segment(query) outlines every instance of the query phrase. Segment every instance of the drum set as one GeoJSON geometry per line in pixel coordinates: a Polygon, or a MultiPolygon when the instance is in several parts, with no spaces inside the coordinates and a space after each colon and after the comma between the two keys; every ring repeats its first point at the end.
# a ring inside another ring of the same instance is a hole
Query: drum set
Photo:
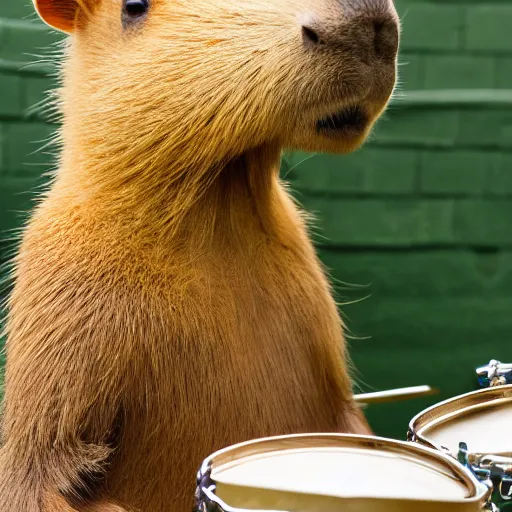
{"type": "MultiPolygon", "coordinates": [[[[512,365],[494,360],[476,370],[480,389],[439,403],[419,413],[410,421],[406,442],[376,437],[339,434],[316,434],[292,435],[255,440],[229,447],[213,454],[203,462],[198,474],[196,496],[196,512],[466,512],[488,511],[497,512],[512,512],[512,365]]],[[[424,386],[356,396],[357,402],[372,403],[432,394],[431,388],[424,386]]]]}

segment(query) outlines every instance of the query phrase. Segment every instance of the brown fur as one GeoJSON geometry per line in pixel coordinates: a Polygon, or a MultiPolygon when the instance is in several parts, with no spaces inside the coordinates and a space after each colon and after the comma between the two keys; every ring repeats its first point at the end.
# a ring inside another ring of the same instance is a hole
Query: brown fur
{"type": "MultiPolygon", "coordinates": [[[[317,53],[304,50],[296,16],[309,11],[350,24],[338,1],[254,0],[239,7],[231,0],[154,0],[146,23],[125,33],[120,26],[120,0],[79,1],[87,10],[75,8],[72,0],[39,0],[39,14],[59,28],[75,30],[64,62],[61,100],[63,149],[55,181],[27,227],[16,263],[16,285],[9,304],[3,447],[0,452],[0,511],[5,512],[186,512],[192,505],[195,473],[201,461],[214,450],[241,441],[269,435],[305,432],[370,432],[364,418],[353,402],[340,318],[324,273],[309,240],[305,220],[277,175],[282,147],[343,152],[357,148],[387,103],[394,83],[394,62],[362,66],[357,45],[317,53]],[[354,101],[363,102],[371,120],[363,134],[334,140],[319,135],[311,128],[316,120],[354,101]]],[[[395,17],[390,1],[367,1],[364,8],[395,17]]]]}

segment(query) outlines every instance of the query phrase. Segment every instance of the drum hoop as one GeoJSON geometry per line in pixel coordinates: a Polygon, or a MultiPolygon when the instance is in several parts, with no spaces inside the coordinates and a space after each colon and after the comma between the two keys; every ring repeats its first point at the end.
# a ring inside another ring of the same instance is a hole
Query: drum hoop
{"type": "Polygon", "coordinates": [[[433,449],[443,452],[447,452],[447,449],[430,441],[422,434],[422,430],[426,427],[434,424],[448,421],[453,418],[460,418],[470,410],[474,411],[488,406],[492,403],[498,405],[501,403],[512,403],[512,385],[504,385],[475,391],[454,397],[433,405],[417,414],[409,423],[408,439],[427,447],[433,449]]]}
{"type": "MultiPolygon", "coordinates": [[[[279,443],[285,443],[289,442],[289,449],[299,449],[309,447],[324,448],[332,446],[340,447],[339,441],[344,441],[343,447],[380,449],[386,452],[411,456],[415,454],[424,456],[421,458],[437,463],[438,472],[440,466],[448,473],[451,478],[456,478],[465,485],[469,495],[464,501],[468,504],[472,502],[479,503],[483,508],[490,498],[491,490],[479,481],[468,469],[461,465],[453,458],[435,449],[412,443],[371,436],[360,436],[348,434],[336,434],[325,433],[321,434],[299,434],[270,437],[240,443],[218,451],[214,453],[203,462],[198,478],[198,484],[202,489],[204,494],[212,494],[210,486],[216,486],[212,474],[216,467],[235,461],[243,457],[267,453],[279,443]],[[298,446],[296,441],[302,441],[302,445],[298,446]],[[200,483],[207,482],[207,486],[200,483]]],[[[280,444],[280,448],[286,449],[286,447],[280,444]]]]}

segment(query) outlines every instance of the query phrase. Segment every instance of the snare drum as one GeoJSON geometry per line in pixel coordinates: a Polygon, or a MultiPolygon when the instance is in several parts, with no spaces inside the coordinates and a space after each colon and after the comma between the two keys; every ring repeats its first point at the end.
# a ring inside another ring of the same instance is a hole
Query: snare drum
{"type": "Polygon", "coordinates": [[[473,392],[445,401],[427,409],[419,414],[410,422],[408,440],[447,453],[469,467],[484,479],[490,477],[497,492],[496,498],[501,511],[512,510],[507,503],[512,497],[512,385],[503,385],[473,392]]]}
{"type": "Polygon", "coordinates": [[[491,492],[469,471],[452,458],[438,451],[415,444],[373,437],[336,434],[295,435],[257,440],[237,445],[218,452],[206,460],[199,472],[196,498],[197,512],[240,512],[244,510],[303,512],[474,512],[486,508],[491,492]]]}

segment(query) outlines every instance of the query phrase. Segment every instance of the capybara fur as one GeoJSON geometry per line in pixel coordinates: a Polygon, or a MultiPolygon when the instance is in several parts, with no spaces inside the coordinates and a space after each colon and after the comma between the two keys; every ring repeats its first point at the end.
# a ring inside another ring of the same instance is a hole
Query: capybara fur
{"type": "Polygon", "coordinates": [[[308,235],[306,219],[278,175],[283,148],[344,154],[359,147],[386,106],[394,88],[399,23],[391,0],[35,0],[37,11],[48,24],[71,34],[66,44],[58,103],[62,114],[61,151],[55,176],[27,224],[15,262],[14,287],[7,310],[7,358],[0,472],[0,512],[189,512],[193,504],[196,471],[205,457],[220,448],[253,438],[292,433],[335,432],[370,433],[369,427],[353,399],[341,320],[327,280],[308,235]]]}

